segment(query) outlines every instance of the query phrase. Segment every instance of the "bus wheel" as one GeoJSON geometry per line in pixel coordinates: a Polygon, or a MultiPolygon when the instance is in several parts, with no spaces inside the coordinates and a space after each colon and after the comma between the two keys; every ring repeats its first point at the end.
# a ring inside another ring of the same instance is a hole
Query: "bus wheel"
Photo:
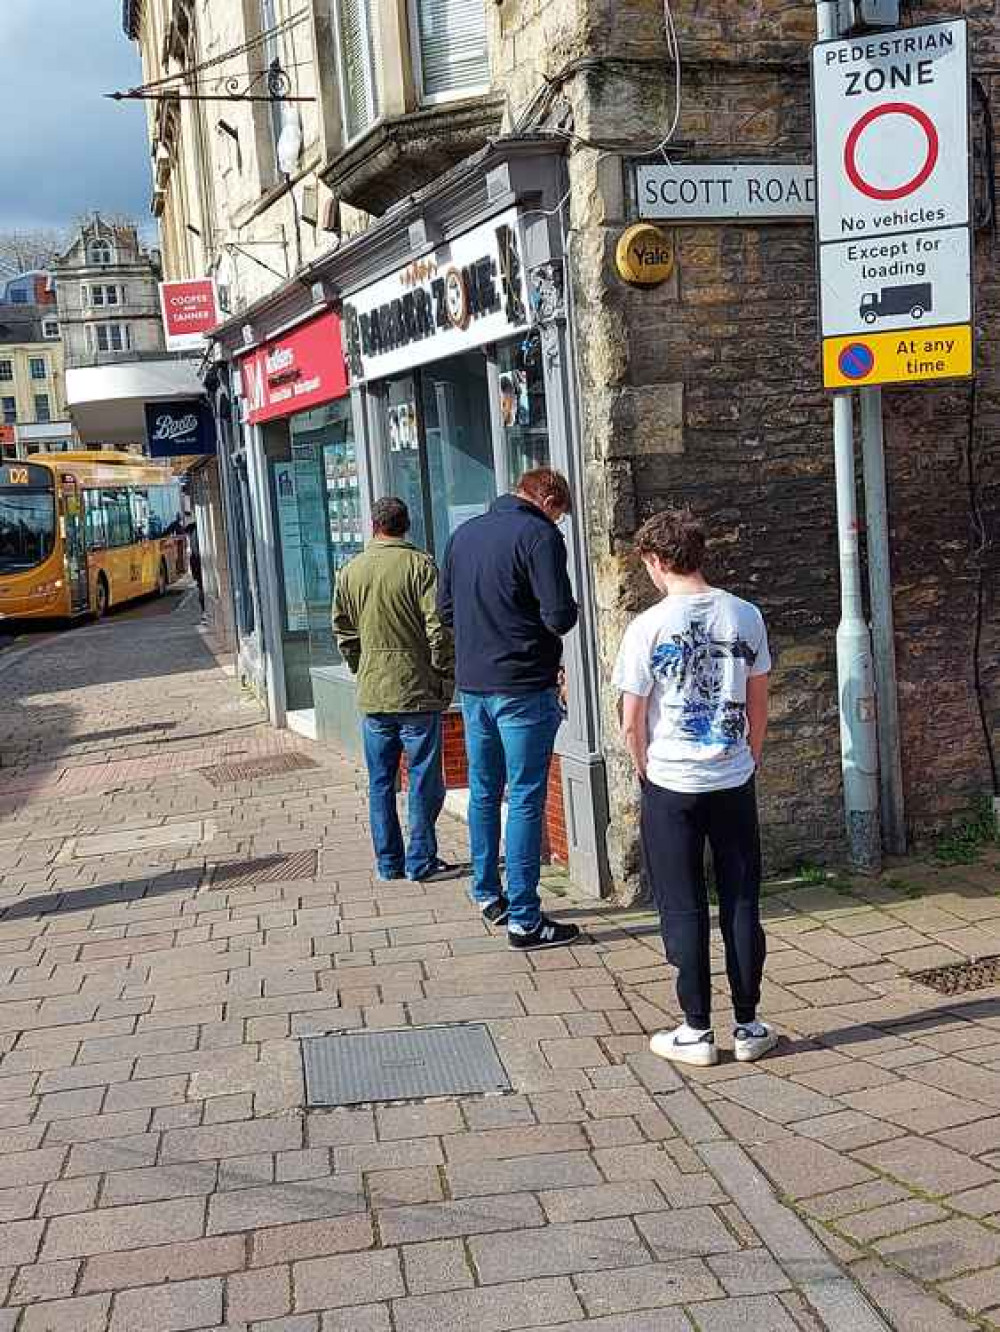
{"type": "Polygon", "coordinates": [[[156,595],[161,598],[165,596],[168,589],[169,581],[167,567],[165,561],[161,560],[157,578],[156,591],[156,595]]]}
{"type": "Polygon", "coordinates": [[[98,576],[95,601],[95,619],[100,620],[106,616],[110,605],[110,595],[108,583],[103,573],[98,576]]]}

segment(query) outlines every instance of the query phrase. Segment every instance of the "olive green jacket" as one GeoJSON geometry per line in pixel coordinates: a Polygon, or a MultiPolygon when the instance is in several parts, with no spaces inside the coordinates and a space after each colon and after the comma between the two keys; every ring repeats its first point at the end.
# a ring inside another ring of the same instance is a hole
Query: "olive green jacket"
{"type": "Polygon", "coordinates": [[[338,573],[333,610],[333,625],[341,653],[358,682],[358,707],[365,714],[440,712],[450,707],[454,690],[454,647],[451,632],[442,622],[436,609],[437,571],[432,558],[403,539],[376,538],[338,573]]]}

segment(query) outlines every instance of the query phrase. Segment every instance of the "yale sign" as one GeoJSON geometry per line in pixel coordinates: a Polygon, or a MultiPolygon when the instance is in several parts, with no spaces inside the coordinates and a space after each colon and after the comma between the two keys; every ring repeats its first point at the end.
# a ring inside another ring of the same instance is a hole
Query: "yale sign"
{"type": "Polygon", "coordinates": [[[641,224],[628,228],[620,238],[616,252],[616,265],[620,276],[629,283],[640,286],[657,286],[667,281],[673,272],[674,254],[669,238],[657,227],[647,224],[641,224]]]}
{"type": "Polygon", "coordinates": [[[817,172],[817,227],[825,385],[832,388],[969,376],[972,372],[972,247],[970,193],[967,28],[963,20],[817,44],[813,52],[814,129],[817,172]]]}

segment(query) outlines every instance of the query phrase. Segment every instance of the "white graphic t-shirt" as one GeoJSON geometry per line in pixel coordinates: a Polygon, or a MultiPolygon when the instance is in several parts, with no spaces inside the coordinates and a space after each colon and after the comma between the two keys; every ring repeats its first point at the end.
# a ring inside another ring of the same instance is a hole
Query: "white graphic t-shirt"
{"type": "Polygon", "coordinates": [[[746,703],[748,678],[770,673],[771,661],[763,616],[756,606],[717,588],[701,593],[667,597],[633,621],[625,635],[614,671],[614,683],[621,692],[649,698],[647,778],[657,786],[689,794],[744,786],[756,769],[749,745],[746,703]]]}

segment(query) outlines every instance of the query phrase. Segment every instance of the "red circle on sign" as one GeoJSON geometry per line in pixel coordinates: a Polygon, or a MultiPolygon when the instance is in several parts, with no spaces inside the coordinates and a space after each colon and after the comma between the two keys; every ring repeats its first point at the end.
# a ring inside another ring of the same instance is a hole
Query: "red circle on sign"
{"type": "Polygon", "coordinates": [[[940,148],[939,135],[933,122],[923,110],[911,104],[899,102],[883,104],[868,111],[853,127],[846,142],[844,154],[845,169],[851,182],[858,191],[870,198],[885,201],[893,201],[911,194],[926,182],[936,167],[940,148]],[[896,114],[906,116],[915,121],[924,131],[927,141],[927,153],[925,161],[921,168],[911,180],[896,188],[887,190],[872,185],[861,176],[856,159],[857,146],[863,131],[882,116],[896,114]]]}

